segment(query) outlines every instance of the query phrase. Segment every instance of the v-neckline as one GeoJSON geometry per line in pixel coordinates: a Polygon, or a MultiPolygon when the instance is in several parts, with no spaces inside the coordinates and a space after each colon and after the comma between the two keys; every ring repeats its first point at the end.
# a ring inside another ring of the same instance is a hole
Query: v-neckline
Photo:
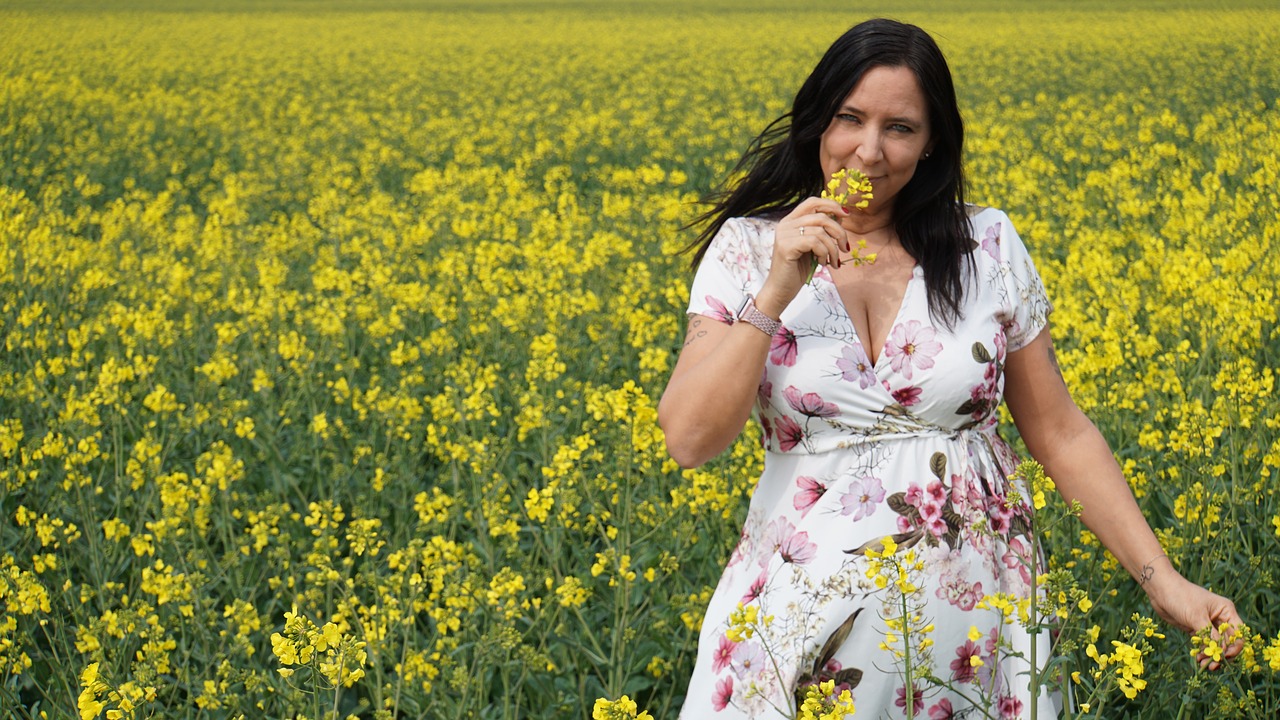
{"type": "Polygon", "coordinates": [[[871,349],[861,336],[840,292],[834,281],[828,273],[826,279],[830,287],[833,298],[840,312],[848,322],[853,338],[861,348],[871,365],[872,370],[878,375],[878,369],[884,357],[884,351],[894,331],[902,323],[902,316],[908,304],[920,269],[919,263],[915,263],[912,267],[911,274],[905,287],[898,307],[882,345],[873,359],[871,349]]]}

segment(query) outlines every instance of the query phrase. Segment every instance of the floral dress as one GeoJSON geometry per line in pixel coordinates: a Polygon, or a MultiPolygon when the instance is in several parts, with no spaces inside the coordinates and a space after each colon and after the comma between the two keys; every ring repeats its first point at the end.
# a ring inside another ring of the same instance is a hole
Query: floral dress
{"type": "MultiPolygon", "coordinates": [[[[930,321],[922,268],[916,265],[884,348],[873,364],[826,269],[821,267],[784,312],[766,361],[755,409],[767,455],[740,538],[710,602],[702,626],[696,663],[681,718],[792,717],[806,687],[827,680],[851,691],[859,717],[906,717],[905,658],[952,686],[916,681],[911,701],[917,717],[933,720],[982,716],[965,698],[983,697],[1004,718],[1029,715],[1026,667],[1031,635],[980,600],[999,593],[1028,597],[1033,563],[1029,534],[1030,509],[1009,484],[1017,458],[996,431],[1006,355],[1032,341],[1045,326],[1051,307],[1036,269],[1006,215],[995,209],[970,208],[975,272],[967,279],[962,318],[951,331],[930,321]],[[911,571],[906,594],[896,582],[875,581],[876,564],[863,551],[883,552],[884,537],[892,537],[902,558],[909,547],[920,569],[911,571]],[[890,626],[906,599],[919,619],[909,641],[890,626]],[[741,606],[756,616],[745,634],[741,606]]],[[[735,309],[762,287],[770,262],[776,222],[760,218],[733,218],[715,236],[693,281],[689,311],[732,324],[735,309]]],[[[1056,715],[1057,698],[1041,697],[1042,717],[1056,715]]],[[[1047,657],[1047,638],[1038,643],[1039,666],[1047,657]]]]}

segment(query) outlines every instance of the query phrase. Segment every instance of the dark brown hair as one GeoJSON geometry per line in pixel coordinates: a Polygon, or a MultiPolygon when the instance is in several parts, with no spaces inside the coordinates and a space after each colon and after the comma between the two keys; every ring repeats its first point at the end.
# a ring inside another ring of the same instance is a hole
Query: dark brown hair
{"type": "Polygon", "coordinates": [[[965,184],[962,164],[963,127],[950,70],[936,42],[919,27],[886,19],[873,19],[854,26],[834,42],[797,92],[790,111],[770,123],[748,148],[731,174],[745,173],[735,187],[712,194],[706,200],[714,206],[693,223],[706,225],[685,251],[695,250],[692,264],[696,268],[719,229],[730,217],[786,213],[806,197],[820,194],[826,179],[818,161],[820,140],[844,100],[868,71],[876,67],[906,67],[914,73],[927,100],[932,149],[894,200],[894,227],[905,250],[921,265],[925,276],[931,317],[950,328],[961,315],[965,269],[972,269],[972,234],[964,204],[965,184]]]}

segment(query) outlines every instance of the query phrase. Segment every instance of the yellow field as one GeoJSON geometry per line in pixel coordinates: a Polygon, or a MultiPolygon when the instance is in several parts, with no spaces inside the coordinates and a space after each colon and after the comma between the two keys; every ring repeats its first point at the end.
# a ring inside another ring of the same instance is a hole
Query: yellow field
{"type": "Polygon", "coordinates": [[[680,471],[665,455],[654,408],[680,343],[689,278],[683,225],[757,132],[778,115],[828,44],[855,21],[884,13],[934,32],[952,63],[968,128],[971,199],[1006,209],[1034,254],[1055,305],[1054,330],[1070,388],[1111,442],[1172,559],[1190,577],[1234,598],[1255,632],[1245,657],[1220,674],[1197,674],[1186,638],[1153,639],[1144,659],[1148,688],[1127,701],[1115,673],[1086,656],[1088,626],[1105,652],[1149,610],[1138,589],[1077,525],[1048,535],[1046,547],[1093,604],[1060,650],[1096,717],[1275,717],[1280,711],[1280,497],[1279,363],[1280,209],[1280,11],[1257,2],[1197,11],[1189,2],[1001,11],[997,4],[817,7],[799,12],[756,0],[691,10],[678,3],[311,4],[281,0],[270,9],[197,10],[0,7],[0,606],[0,716],[65,718],[588,717],[597,698],[629,697],[658,718],[675,717],[690,667],[700,613],[732,544],[761,459],[754,429],[725,457],[698,471],[680,471]]]}

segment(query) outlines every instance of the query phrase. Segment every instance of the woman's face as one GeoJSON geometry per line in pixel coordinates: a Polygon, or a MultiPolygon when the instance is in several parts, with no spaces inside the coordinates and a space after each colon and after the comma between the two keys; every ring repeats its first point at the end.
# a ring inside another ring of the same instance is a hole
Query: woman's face
{"type": "Polygon", "coordinates": [[[906,67],[877,66],[866,72],[840,106],[821,138],[819,153],[820,166],[828,178],[841,168],[852,168],[864,172],[872,181],[874,196],[866,210],[867,214],[892,218],[894,198],[912,177],[921,158],[932,147],[927,100],[913,71],[906,67]]]}

